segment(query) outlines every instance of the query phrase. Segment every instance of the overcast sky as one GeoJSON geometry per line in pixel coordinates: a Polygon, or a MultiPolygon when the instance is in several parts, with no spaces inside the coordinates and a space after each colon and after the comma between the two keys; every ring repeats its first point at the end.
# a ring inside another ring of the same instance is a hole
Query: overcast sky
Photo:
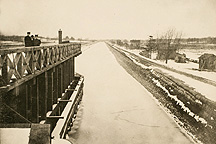
{"type": "Polygon", "coordinates": [[[33,34],[38,33],[39,35],[46,36],[57,37],[57,31],[61,28],[63,31],[63,36],[72,36],[76,38],[106,38],[147,39],[150,34],[155,36],[165,31],[170,28],[174,28],[178,31],[182,31],[185,37],[199,37],[216,36],[216,0],[0,0],[0,32],[4,34],[13,35],[25,35],[27,31],[31,31],[33,34]]]}

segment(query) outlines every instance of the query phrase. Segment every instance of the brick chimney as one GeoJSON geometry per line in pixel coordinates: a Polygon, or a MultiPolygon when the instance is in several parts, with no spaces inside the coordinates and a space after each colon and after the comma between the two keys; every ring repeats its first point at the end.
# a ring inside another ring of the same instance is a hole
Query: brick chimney
{"type": "Polygon", "coordinates": [[[63,43],[62,42],[62,32],[61,28],[58,32],[59,44],[63,43]]]}

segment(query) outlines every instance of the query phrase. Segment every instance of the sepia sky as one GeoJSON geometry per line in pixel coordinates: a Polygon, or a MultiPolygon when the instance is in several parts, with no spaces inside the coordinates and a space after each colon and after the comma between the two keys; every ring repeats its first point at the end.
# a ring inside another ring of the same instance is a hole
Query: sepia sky
{"type": "Polygon", "coordinates": [[[216,36],[216,0],[33,0],[0,0],[0,32],[9,35],[25,35],[27,31],[44,36],[57,37],[57,31],[61,28],[63,31],[63,36],[72,36],[76,38],[103,38],[101,39],[109,38],[132,39],[147,39],[149,35],[155,36],[165,31],[170,28],[174,28],[178,31],[182,32],[184,37],[199,37],[216,36]]]}

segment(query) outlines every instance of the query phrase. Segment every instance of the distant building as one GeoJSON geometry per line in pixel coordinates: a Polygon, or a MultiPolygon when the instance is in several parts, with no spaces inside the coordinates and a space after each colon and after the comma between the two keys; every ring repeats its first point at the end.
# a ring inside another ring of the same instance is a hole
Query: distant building
{"type": "Polygon", "coordinates": [[[141,40],[130,40],[130,47],[135,49],[139,49],[141,44],[141,40]]]}
{"type": "Polygon", "coordinates": [[[123,44],[124,43],[120,40],[118,40],[117,39],[116,44],[122,46],[123,44]]]}
{"type": "Polygon", "coordinates": [[[206,69],[215,71],[216,69],[216,56],[214,54],[210,54],[206,53],[202,55],[199,57],[199,69],[202,70],[206,69]]]}

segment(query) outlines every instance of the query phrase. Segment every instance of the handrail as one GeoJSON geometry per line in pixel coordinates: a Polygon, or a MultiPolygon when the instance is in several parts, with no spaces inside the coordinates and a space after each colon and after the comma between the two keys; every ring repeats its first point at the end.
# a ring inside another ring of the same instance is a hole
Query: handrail
{"type": "Polygon", "coordinates": [[[33,51],[42,49],[46,49],[48,47],[53,47],[60,46],[60,47],[64,46],[77,45],[82,45],[79,43],[64,43],[66,44],[61,44],[47,45],[37,46],[27,47],[21,46],[23,47],[18,47],[6,48],[0,49],[0,55],[13,53],[26,52],[30,51],[34,50],[33,51]]]}
{"type": "Polygon", "coordinates": [[[60,63],[69,58],[81,54],[81,44],[79,43],[69,43],[67,44],[62,44],[47,46],[24,47],[20,47],[7,49],[0,49],[0,87],[2,86],[6,86],[11,84],[18,80],[25,79],[23,78],[28,77],[31,75],[42,72],[46,69],[60,63]]]}

